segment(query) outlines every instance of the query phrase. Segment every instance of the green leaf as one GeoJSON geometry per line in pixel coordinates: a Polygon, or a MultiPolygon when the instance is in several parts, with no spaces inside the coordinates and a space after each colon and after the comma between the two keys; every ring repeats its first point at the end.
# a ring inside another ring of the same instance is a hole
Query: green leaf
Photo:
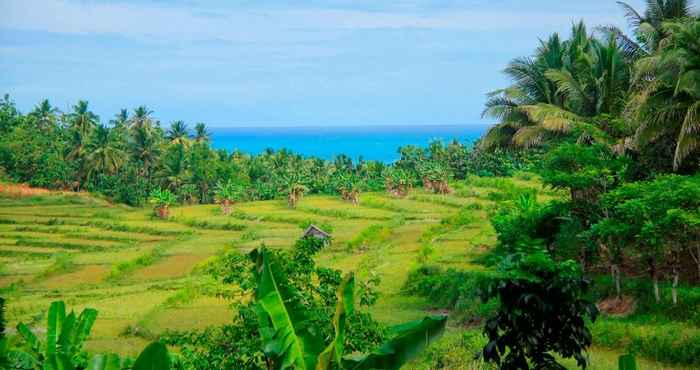
{"type": "Polygon", "coordinates": [[[157,342],[151,342],[141,353],[136,360],[131,370],[170,370],[170,360],[167,349],[164,344],[157,342]]]}
{"type": "Polygon", "coordinates": [[[618,360],[619,370],[635,370],[637,369],[634,355],[630,354],[627,354],[620,356],[618,360]]]}
{"type": "Polygon", "coordinates": [[[19,323],[16,328],[18,333],[19,333],[30,346],[31,349],[38,354],[40,348],[40,344],[38,339],[35,334],[31,331],[27,325],[23,323],[19,323]]]}
{"type": "Polygon", "coordinates": [[[92,358],[88,367],[87,370],[121,370],[121,360],[118,354],[95,354],[92,358]]]}
{"type": "Polygon", "coordinates": [[[97,310],[91,308],[87,308],[83,310],[78,318],[78,322],[77,326],[73,332],[72,342],[76,351],[79,351],[81,349],[84,342],[90,334],[90,333],[98,314],[97,310]]]}
{"type": "Polygon", "coordinates": [[[320,355],[316,369],[321,370],[330,369],[331,363],[341,364],[344,348],[346,321],[347,316],[354,312],[354,293],[355,283],[354,276],[351,272],[345,278],[339,287],[336,293],[338,300],[336,304],[336,309],[333,320],[333,324],[335,331],[335,336],[333,340],[320,355]]]}
{"type": "Polygon", "coordinates": [[[65,303],[61,300],[56,302],[52,302],[49,310],[47,322],[46,351],[46,357],[49,358],[57,353],[57,339],[65,318],[65,303]]]}
{"type": "Polygon", "coordinates": [[[75,366],[72,363],[68,355],[61,353],[56,354],[48,355],[44,362],[43,369],[46,370],[75,370],[75,366]]]}
{"type": "Polygon", "coordinates": [[[68,316],[66,316],[60,329],[60,333],[58,337],[57,344],[57,353],[65,354],[70,356],[73,352],[73,344],[71,340],[76,321],[75,313],[71,312],[68,316]]]}
{"type": "Polygon", "coordinates": [[[447,316],[429,316],[421,320],[413,321],[395,327],[391,329],[393,337],[371,353],[345,356],[344,361],[344,367],[355,370],[382,369],[398,369],[426,347],[443,333],[447,320],[447,316]]]}
{"type": "MultiPolygon", "coordinates": [[[[262,248],[259,254],[256,250],[250,256],[256,259],[258,282],[256,297],[259,319],[262,323],[268,320],[275,332],[274,343],[264,343],[264,348],[274,348],[279,354],[279,368],[283,369],[292,368],[299,370],[307,370],[315,368],[321,347],[316,338],[309,333],[298,328],[306,319],[302,309],[294,307],[291,302],[294,298],[291,292],[280,287],[276,280],[276,276],[282,275],[275,267],[271,261],[270,252],[262,248]]],[[[263,328],[269,329],[270,325],[264,324],[263,328]]]]}

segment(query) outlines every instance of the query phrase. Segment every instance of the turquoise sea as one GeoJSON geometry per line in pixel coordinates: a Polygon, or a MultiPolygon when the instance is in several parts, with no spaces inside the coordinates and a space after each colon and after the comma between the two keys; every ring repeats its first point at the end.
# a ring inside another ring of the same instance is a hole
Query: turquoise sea
{"type": "Polygon", "coordinates": [[[333,127],[285,127],[231,128],[215,127],[211,128],[213,147],[230,150],[238,150],[249,153],[259,153],[268,148],[277,149],[285,148],[304,155],[330,159],[339,154],[345,154],[355,159],[377,160],[389,163],[400,158],[397,151],[400,146],[413,145],[426,146],[433,140],[451,141],[455,139],[466,144],[474,142],[487,130],[488,125],[463,125],[389,126],[333,127]]]}

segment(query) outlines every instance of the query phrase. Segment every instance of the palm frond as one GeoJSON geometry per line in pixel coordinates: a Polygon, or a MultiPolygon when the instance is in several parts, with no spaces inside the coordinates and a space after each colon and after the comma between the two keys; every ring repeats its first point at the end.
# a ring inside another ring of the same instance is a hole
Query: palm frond
{"type": "Polygon", "coordinates": [[[625,17],[627,20],[630,28],[634,29],[638,28],[641,23],[643,22],[644,18],[630,5],[626,3],[621,1],[617,1],[617,4],[622,8],[625,13],[625,17]]]}
{"type": "Polygon", "coordinates": [[[547,135],[547,131],[543,127],[539,126],[528,126],[520,129],[513,135],[512,140],[514,146],[519,147],[526,149],[536,146],[540,145],[543,141],[547,135]]]}

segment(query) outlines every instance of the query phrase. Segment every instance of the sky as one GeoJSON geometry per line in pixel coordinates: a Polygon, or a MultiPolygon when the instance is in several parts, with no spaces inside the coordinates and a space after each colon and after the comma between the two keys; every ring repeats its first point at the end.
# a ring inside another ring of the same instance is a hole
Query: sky
{"type": "MultiPolygon", "coordinates": [[[[625,25],[623,13],[614,0],[422,0],[217,0],[150,0],[133,1],[63,0],[0,0],[0,94],[8,93],[23,113],[29,111],[44,97],[65,112],[79,99],[89,100],[91,108],[106,123],[119,109],[147,105],[164,124],[179,118],[189,123],[204,122],[211,126],[344,126],[367,125],[454,125],[490,123],[479,117],[488,92],[509,84],[501,72],[511,58],[531,55],[541,39],[554,32],[567,36],[573,22],[582,20],[589,25],[625,25]]],[[[631,0],[627,2],[642,11],[644,0],[631,0]]]]}

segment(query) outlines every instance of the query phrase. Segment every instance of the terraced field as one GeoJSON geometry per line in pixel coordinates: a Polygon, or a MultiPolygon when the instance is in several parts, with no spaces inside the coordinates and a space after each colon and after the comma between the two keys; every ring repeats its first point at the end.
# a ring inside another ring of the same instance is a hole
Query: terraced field
{"type": "MultiPolygon", "coordinates": [[[[381,278],[379,300],[372,312],[381,322],[394,323],[424,316],[432,307],[424,299],[400,294],[410,269],[425,255],[442,265],[460,268],[480,268],[470,261],[495,243],[495,235],[487,219],[488,209],[512,193],[514,187],[538,192],[541,199],[557,195],[542,190],[536,181],[473,179],[469,183],[455,184],[455,191],[449,195],[437,195],[415,190],[405,199],[397,199],[381,193],[362,194],[360,206],[353,206],[332,196],[306,196],[296,209],[289,209],[283,200],[238,203],[232,216],[224,216],[216,205],[181,206],[173,209],[171,219],[166,221],[153,218],[150,210],[129,208],[85,195],[57,194],[24,195],[0,193],[0,290],[9,300],[7,314],[12,328],[18,320],[43,324],[42,312],[52,300],[63,299],[73,308],[94,307],[100,312],[87,349],[134,354],[152,337],[167,330],[186,330],[230,322],[232,313],[228,302],[216,294],[226,288],[197,268],[231,248],[247,251],[262,244],[276,248],[289,248],[302,233],[301,224],[309,221],[332,226],[334,242],[320,254],[320,264],[355,272],[362,278],[375,273],[381,278]],[[470,217],[467,226],[454,227],[441,221],[456,216],[470,217]]],[[[604,362],[615,356],[602,354],[604,362]]]]}

